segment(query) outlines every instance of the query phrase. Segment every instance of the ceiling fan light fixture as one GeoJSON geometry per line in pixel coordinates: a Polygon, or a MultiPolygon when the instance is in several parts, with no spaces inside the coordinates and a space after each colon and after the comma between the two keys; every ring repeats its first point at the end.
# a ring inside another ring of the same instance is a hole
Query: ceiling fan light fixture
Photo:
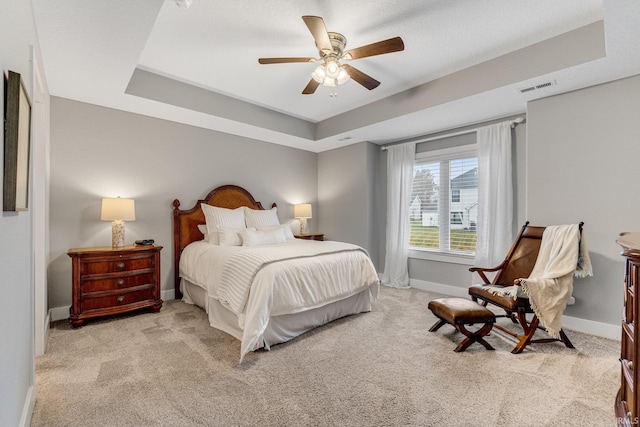
{"type": "Polygon", "coordinates": [[[350,80],[350,76],[344,68],[336,60],[330,60],[319,66],[312,72],[312,79],[326,87],[334,87],[343,84],[349,80],[350,80]]]}
{"type": "Polygon", "coordinates": [[[350,76],[347,72],[343,67],[340,67],[337,78],[337,84],[341,85],[342,84],[346,83],[350,78],[350,76]]]}
{"type": "Polygon", "coordinates": [[[324,81],[327,73],[326,74],[326,69],[324,63],[316,68],[312,74],[312,78],[317,82],[323,84],[324,81]]]}
{"type": "Polygon", "coordinates": [[[322,83],[323,86],[328,87],[334,87],[338,85],[339,84],[336,78],[326,77],[322,83]]]}
{"type": "Polygon", "coordinates": [[[335,79],[338,77],[339,72],[341,68],[339,63],[337,61],[333,60],[328,60],[325,65],[326,65],[326,72],[327,76],[332,78],[335,79]]]}

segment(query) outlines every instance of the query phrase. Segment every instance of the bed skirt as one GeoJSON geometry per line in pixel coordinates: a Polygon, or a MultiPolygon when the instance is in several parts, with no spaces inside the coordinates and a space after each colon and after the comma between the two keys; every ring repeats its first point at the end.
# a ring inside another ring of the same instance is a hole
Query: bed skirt
{"type": "MultiPolygon", "coordinates": [[[[271,317],[263,335],[262,341],[255,350],[259,348],[269,349],[271,345],[286,342],[312,329],[348,315],[371,311],[371,300],[370,291],[368,288],[345,299],[302,312],[271,317]]],[[[239,324],[237,315],[222,305],[215,299],[207,296],[207,292],[202,287],[193,284],[182,278],[181,285],[183,296],[183,301],[190,304],[194,304],[204,309],[208,314],[210,325],[229,334],[242,341],[243,331],[239,324]]]]}

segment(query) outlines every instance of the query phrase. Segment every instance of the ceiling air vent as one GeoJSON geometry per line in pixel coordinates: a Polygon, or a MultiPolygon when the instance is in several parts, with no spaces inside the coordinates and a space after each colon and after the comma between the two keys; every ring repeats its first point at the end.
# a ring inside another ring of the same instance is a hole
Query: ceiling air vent
{"type": "Polygon", "coordinates": [[[555,80],[551,80],[553,81],[549,81],[531,86],[519,89],[519,92],[523,94],[548,87],[553,86],[557,84],[555,80]]]}

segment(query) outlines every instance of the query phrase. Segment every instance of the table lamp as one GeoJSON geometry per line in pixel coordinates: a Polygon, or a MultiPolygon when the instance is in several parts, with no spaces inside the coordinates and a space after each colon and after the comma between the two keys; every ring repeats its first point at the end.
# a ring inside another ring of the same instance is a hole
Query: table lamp
{"type": "Polygon", "coordinates": [[[112,220],[112,248],[120,248],[125,246],[125,230],[124,221],[131,221],[135,220],[135,214],[134,199],[124,199],[119,197],[117,198],[102,198],[101,220],[106,221],[112,220]]]}
{"type": "Polygon", "coordinates": [[[294,217],[300,219],[300,231],[301,235],[307,234],[307,219],[312,218],[312,205],[307,203],[302,204],[298,204],[294,205],[294,217]]]}

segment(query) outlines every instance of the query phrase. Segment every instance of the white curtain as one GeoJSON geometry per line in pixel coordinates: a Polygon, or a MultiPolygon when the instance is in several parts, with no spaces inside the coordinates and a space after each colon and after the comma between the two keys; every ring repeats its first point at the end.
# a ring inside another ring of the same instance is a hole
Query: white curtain
{"type": "Polygon", "coordinates": [[[410,228],[409,210],[413,176],[413,170],[415,155],[415,143],[407,143],[399,145],[388,147],[387,164],[387,212],[386,235],[386,250],[384,270],[381,279],[381,283],[390,287],[403,288],[409,287],[408,264],[408,259],[410,228]]]}
{"type": "Polygon", "coordinates": [[[475,266],[490,267],[497,266],[505,257],[513,241],[513,197],[511,143],[511,122],[504,122],[477,129],[478,171],[478,212],[476,254],[475,261],[475,266]]]}

